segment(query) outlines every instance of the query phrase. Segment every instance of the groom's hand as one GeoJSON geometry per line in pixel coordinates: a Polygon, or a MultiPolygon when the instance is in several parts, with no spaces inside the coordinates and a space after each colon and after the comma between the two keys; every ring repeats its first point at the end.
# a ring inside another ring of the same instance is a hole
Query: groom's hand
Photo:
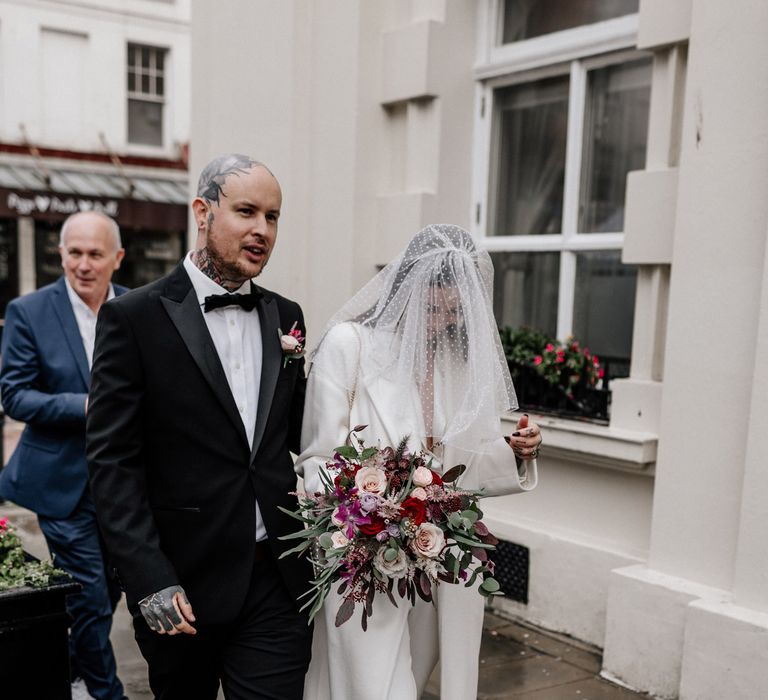
{"type": "Polygon", "coordinates": [[[196,635],[196,630],[190,623],[196,621],[190,604],[182,587],[175,585],[161,590],[139,601],[140,610],[148,626],[157,633],[173,635],[181,633],[196,635]]]}

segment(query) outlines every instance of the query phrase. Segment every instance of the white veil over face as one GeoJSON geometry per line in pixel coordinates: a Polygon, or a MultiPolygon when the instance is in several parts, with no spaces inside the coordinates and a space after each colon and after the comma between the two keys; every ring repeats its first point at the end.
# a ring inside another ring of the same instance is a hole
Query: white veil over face
{"type": "MultiPolygon", "coordinates": [[[[401,255],[383,269],[332,317],[312,357],[320,366],[323,360],[323,341],[332,327],[347,322],[359,324],[364,339],[359,374],[348,379],[350,390],[361,382],[387,381],[395,383],[404,402],[414,395],[420,397],[426,435],[439,443],[470,452],[484,452],[486,444],[501,437],[499,415],[518,407],[492,308],[493,267],[488,253],[476,247],[469,233],[456,225],[428,225],[414,237],[401,255]]],[[[386,410],[399,411],[397,405],[386,410]]]]}

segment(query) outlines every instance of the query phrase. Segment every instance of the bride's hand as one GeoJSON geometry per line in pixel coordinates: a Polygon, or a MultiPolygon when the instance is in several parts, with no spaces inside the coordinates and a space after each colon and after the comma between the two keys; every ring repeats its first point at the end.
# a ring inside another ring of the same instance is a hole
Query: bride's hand
{"type": "Polygon", "coordinates": [[[518,459],[527,460],[535,459],[538,455],[539,447],[542,442],[541,432],[539,426],[534,423],[530,422],[527,414],[524,414],[517,422],[517,430],[505,439],[512,449],[518,459]]]}

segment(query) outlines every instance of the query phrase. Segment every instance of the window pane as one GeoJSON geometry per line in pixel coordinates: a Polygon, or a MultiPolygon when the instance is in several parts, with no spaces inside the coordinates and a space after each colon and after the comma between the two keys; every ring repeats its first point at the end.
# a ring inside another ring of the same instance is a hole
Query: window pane
{"type": "Polygon", "coordinates": [[[129,70],[128,75],[128,89],[131,93],[136,90],[136,77],[133,72],[129,70]]]}
{"type": "Polygon", "coordinates": [[[141,92],[146,95],[151,94],[150,87],[150,79],[148,73],[141,74],[141,92]]]}
{"type": "Polygon", "coordinates": [[[131,288],[136,288],[157,280],[172,270],[177,264],[183,254],[184,232],[173,233],[156,231],[123,229],[122,233],[126,255],[120,268],[113,276],[113,281],[131,288]]]}
{"type": "Polygon", "coordinates": [[[490,253],[495,269],[494,279],[494,312],[499,326],[529,326],[543,331],[551,335],[556,334],[559,267],[560,257],[559,253],[502,253],[490,253]]]}
{"type": "Polygon", "coordinates": [[[623,230],[626,177],[629,171],[645,168],[651,74],[651,59],[645,59],[627,64],[610,66],[589,72],[582,164],[579,227],[579,232],[619,232],[623,230]]]}
{"type": "Polygon", "coordinates": [[[164,66],[164,61],[165,51],[161,49],[155,49],[156,57],[156,70],[159,72],[163,72],[164,66]]]}
{"type": "Polygon", "coordinates": [[[638,12],[639,0],[504,0],[503,32],[502,43],[509,43],[622,16],[638,12]]]}
{"type": "Polygon", "coordinates": [[[493,222],[489,234],[494,235],[535,235],[561,232],[568,103],[568,77],[558,77],[533,83],[499,89],[496,93],[497,114],[498,160],[493,222]]]}
{"type": "Polygon", "coordinates": [[[128,99],[128,142],[133,143],[162,146],[162,103],[145,101],[133,99],[128,99]]]}
{"type": "Polygon", "coordinates": [[[574,335],[587,347],[602,359],[608,359],[611,376],[628,376],[631,349],[636,285],[636,268],[621,264],[619,251],[602,251],[577,254],[577,265],[573,328],[574,335]]]}
{"type": "Polygon", "coordinates": [[[141,55],[141,64],[142,68],[146,70],[149,68],[150,60],[150,51],[153,50],[148,47],[140,47],[141,55]]]}
{"type": "Polygon", "coordinates": [[[164,79],[162,75],[157,75],[155,79],[155,94],[161,98],[164,94],[164,79]]]}

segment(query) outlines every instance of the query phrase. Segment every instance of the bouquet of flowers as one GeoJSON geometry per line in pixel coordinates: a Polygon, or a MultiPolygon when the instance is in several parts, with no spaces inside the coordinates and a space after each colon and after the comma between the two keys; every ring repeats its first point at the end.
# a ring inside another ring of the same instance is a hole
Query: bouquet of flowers
{"type": "Polygon", "coordinates": [[[0,591],[23,586],[43,587],[49,584],[52,578],[63,576],[70,576],[65,572],[55,568],[50,561],[31,561],[26,558],[18,535],[6,517],[0,519],[0,591]]]}
{"type": "Polygon", "coordinates": [[[304,523],[303,529],[282,538],[302,540],[299,544],[282,555],[309,552],[316,574],[303,609],[309,608],[310,621],[316,615],[332,587],[339,583],[338,592],[344,598],[334,621],[337,627],[350,619],[357,603],[362,604],[362,628],[366,629],[377,591],[386,594],[393,605],[398,606],[393,593],[415,605],[417,595],[426,601],[432,601],[432,587],[440,582],[460,583],[470,588],[482,576],[478,591],[485,596],[500,594],[499,584],[493,577],[494,567],[487,554],[498,542],[482,521],[482,513],[478,505],[479,493],[460,490],[454,483],[467,467],[459,464],[441,476],[431,468],[431,459],[423,453],[409,454],[405,437],[397,447],[366,447],[357,434],[367,426],[356,426],[350,433],[346,445],[338,447],[326,465],[327,473],[321,470],[324,493],[300,494],[297,511],[281,510],[304,523]]]}

